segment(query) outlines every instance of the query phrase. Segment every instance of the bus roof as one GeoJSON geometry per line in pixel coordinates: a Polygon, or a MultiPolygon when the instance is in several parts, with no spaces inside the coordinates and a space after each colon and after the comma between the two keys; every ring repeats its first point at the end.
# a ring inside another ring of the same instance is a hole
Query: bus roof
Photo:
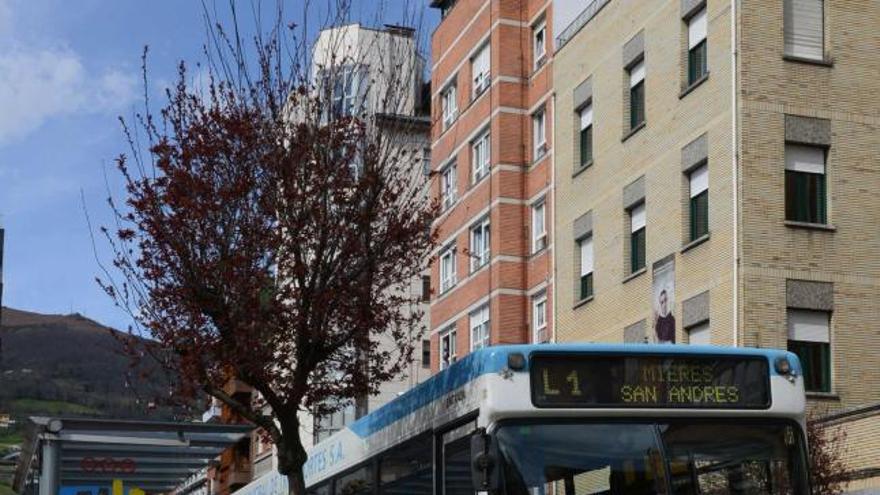
{"type": "Polygon", "coordinates": [[[473,351],[462,359],[382,407],[347,426],[358,437],[364,438],[411,414],[441,397],[483,375],[503,371],[508,365],[508,355],[519,353],[526,357],[525,368],[517,371],[528,371],[529,357],[533,352],[566,354],[570,353],[638,355],[700,355],[733,356],[765,356],[771,364],[769,373],[776,375],[776,370],[772,364],[778,357],[787,357],[796,375],[801,375],[801,367],[796,355],[784,350],[740,347],[701,346],[658,344],[537,344],[492,346],[473,351]]]}

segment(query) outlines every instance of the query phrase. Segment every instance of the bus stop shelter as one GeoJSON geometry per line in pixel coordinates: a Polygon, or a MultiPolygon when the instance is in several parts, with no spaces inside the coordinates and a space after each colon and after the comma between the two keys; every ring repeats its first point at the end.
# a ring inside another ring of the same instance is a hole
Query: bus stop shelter
{"type": "Polygon", "coordinates": [[[249,435],[253,427],[248,425],[231,425],[188,422],[163,422],[93,418],[43,417],[31,417],[15,472],[13,489],[21,495],[70,495],[110,493],[114,480],[120,480],[127,494],[134,488],[149,494],[169,492],[208,465],[224,451],[249,435]]]}

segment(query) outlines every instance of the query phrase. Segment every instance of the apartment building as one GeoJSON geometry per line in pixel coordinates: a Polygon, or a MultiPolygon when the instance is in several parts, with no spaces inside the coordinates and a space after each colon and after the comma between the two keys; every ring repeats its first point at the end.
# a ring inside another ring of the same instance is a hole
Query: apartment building
{"type": "Polygon", "coordinates": [[[552,2],[545,0],[433,0],[430,5],[441,10],[442,20],[431,37],[432,81],[431,163],[434,178],[432,188],[443,209],[435,223],[439,243],[432,261],[430,314],[432,370],[443,369],[472,350],[488,345],[546,341],[552,338],[552,218],[553,107],[551,98],[553,57],[552,2]]]}
{"type": "MultiPolygon", "coordinates": [[[[880,404],[880,365],[875,350],[880,334],[877,303],[880,298],[880,235],[877,231],[880,206],[873,196],[880,184],[877,154],[880,149],[880,107],[875,96],[880,89],[880,59],[876,55],[880,7],[876,1],[764,0],[597,0],[580,3],[581,11],[559,31],[554,59],[555,109],[555,227],[556,335],[558,341],[660,342],[789,348],[802,358],[810,408],[845,422],[846,412],[880,404]]],[[[877,456],[862,455],[849,466],[879,486],[877,456]]],[[[876,441],[850,445],[851,449],[877,452],[876,441]]]]}
{"type": "MultiPolygon", "coordinates": [[[[324,29],[319,33],[313,49],[312,73],[320,88],[331,90],[333,113],[345,115],[360,115],[370,125],[382,128],[384,153],[408,168],[402,172],[415,189],[423,191],[426,202],[430,200],[428,164],[430,159],[428,86],[424,80],[425,61],[420,54],[415,30],[405,26],[387,25],[377,28],[355,23],[324,29]]],[[[382,384],[378,395],[364,398],[333,415],[302,423],[315,425],[302,435],[309,438],[308,446],[330,436],[347,424],[390,401],[430,376],[430,360],[426,355],[430,350],[426,335],[414,334],[410,336],[415,347],[413,360],[406,373],[397,380],[382,384]]],[[[427,301],[426,274],[405,288],[411,298],[427,301]]],[[[389,339],[379,344],[385,349],[393,350],[398,344],[389,339]]],[[[412,310],[427,311],[426,305],[420,304],[412,310]]],[[[427,315],[423,324],[427,327],[427,315]]]]}

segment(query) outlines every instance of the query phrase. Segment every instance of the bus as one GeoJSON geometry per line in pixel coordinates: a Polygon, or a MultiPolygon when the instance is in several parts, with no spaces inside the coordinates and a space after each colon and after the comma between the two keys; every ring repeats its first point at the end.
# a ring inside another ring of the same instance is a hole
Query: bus
{"type": "Polygon", "coordinates": [[[304,472],[309,495],[391,494],[396,495],[434,495],[485,494],[497,495],[668,494],[810,494],[805,433],[805,397],[800,362],[792,352],[766,349],[636,344],[542,344],[497,346],[477,350],[385,406],[358,420],[311,448],[304,472]]]}

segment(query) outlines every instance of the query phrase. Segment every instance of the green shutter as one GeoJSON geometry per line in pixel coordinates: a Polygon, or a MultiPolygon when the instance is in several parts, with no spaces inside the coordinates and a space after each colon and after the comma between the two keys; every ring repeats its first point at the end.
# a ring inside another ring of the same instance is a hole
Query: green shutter
{"type": "Polygon", "coordinates": [[[708,191],[705,191],[690,199],[690,240],[692,241],[700,238],[708,234],[709,230],[708,225],[708,191]]]}
{"type": "Polygon", "coordinates": [[[645,118],[644,84],[643,80],[631,88],[630,93],[630,129],[634,129],[644,122],[645,118]]]}
{"type": "Polygon", "coordinates": [[[821,224],[827,223],[827,207],[826,176],[822,174],[817,174],[790,170],[786,170],[785,174],[786,212],[786,219],[794,221],[821,224]]]}
{"type": "Polygon", "coordinates": [[[593,286],[592,273],[581,276],[580,281],[580,299],[582,300],[587,298],[593,295],[593,286]]]}
{"type": "Polygon", "coordinates": [[[707,42],[705,40],[690,50],[688,54],[688,85],[691,85],[704,76],[707,72],[707,42]]]}
{"type": "Polygon", "coordinates": [[[587,128],[580,131],[580,165],[584,166],[592,161],[592,126],[588,126],[587,128]]]}
{"type": "Polygon", "coordinates": [[[637,231],[632,233],[630,240],[631,273],[635,273],[645,267],[645,254],[646,249],[645,245],[646,229],[642,228],[637,231]]]}

